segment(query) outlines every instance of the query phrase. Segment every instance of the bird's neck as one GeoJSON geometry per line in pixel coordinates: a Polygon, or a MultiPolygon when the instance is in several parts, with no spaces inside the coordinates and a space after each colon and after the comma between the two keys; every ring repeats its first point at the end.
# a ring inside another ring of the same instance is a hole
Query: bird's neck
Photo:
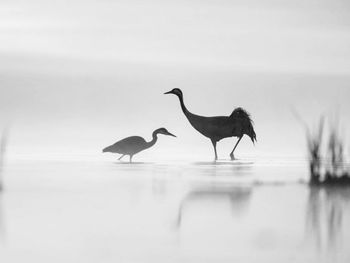
{"type": "Polygon", "coordinates": [[[148,144],[148,147],[152,147],[157,141],[158,137],[157,138],[157,133],[155,132],[153,132],[152,136],[152,140],[146,144],[148,144]]]}
{"type": "Polygon", "coordinates": [[[180,102],[181,108],[184,114],[187,115],[189,112],[186,107],[184,103],[183,96],[178,96],[180,102]]]}

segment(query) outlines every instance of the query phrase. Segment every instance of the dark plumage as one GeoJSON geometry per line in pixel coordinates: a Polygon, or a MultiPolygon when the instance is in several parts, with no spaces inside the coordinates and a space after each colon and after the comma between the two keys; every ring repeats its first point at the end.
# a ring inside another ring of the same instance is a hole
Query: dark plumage
{"type": "Polygon", "coordinates": [[[153,146],[156,142],[158,138],[157,135],[160,134],[176,137],[176,136],[167,131],[165,128],[159,128],[152,133],[152,139],[150,142],[146,142],[145,139],[139,136],[134,136],[128,137],[119,141],[114,144],[103,149],[103,152],[107,152],[116,153],[122,154],[122,156],[117,160],[119,160],[126,155],[130,155],[130,162],[132,162],[132,156],[140,152],[153,146]]]}
{"type": "Polygon", "coordinates": [[[164,94],[172,94],[176,95],[179,99],[182,110],[185,115],[192,126],[199,132],[203,135],[209,138],[212,142],[214,148],[215,156],[215,161],[217,158],[216,143],[224,138],[231,137],[237,137],[239,138],[235,146],[230,154],[231,159],[234,160],[234,152],[237,146],[244,134],[248,135],[251,139],[253,143],[256,141],[256,135],[253,126],[253,122],[250,116],[244,109],[240,108],[235,108],[230,116],[223,116],[207,117],[196,115],[187,110],[183,98],[183,94],[181,90],[176,88],[164,94]]]}

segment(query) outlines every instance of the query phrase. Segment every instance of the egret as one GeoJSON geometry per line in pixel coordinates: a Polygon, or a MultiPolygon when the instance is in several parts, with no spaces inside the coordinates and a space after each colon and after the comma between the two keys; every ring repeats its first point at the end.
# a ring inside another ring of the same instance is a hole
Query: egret
{"type": "Polygon", "coordinates": [[[125,138],[119,141],[114,144],[107,147],[103,149],[103,152],[107,152],[116,153],[122,154],[118,160],[121,160],[125,155],[129,155],[130,159],[129,160],[131,164],[133,156],[134,155],[153,146],[157,141],[158,137],[156,136],[159,134],[167,135],[175,137],[177,137],[169,132],[164,128],[160,128],[155,130],[152,134],[152,140],[148,142],[145,141],[145,139],[139,136],[133,136],[125,138]]]}
{"type": "Polygon", "coordinates": [[[216,146],[217,142],[224,138],[231,137],[238,137],[238,140],[230,154],[231,160],[235,159],[234,155],[234,151],[244,135],[245,134],[249,136],[253,143],[253,145],[256,140],[256,135],[253,126],[253,122],[248,112],[242,108],[238,108],[234,109],[230,116],[221,116],[209,117],[201,116],[191,113],[185,106],[183,98],[183,94],[181,90],[177,88],[172,90],[164,93],[165,94],[172,94],[176,95],[179,99],[182,111],[185,115],[192,126],[194,128],[200,133],[211,140],[213,147],[214,147],[215,159],[218,160],[216,146]]]}

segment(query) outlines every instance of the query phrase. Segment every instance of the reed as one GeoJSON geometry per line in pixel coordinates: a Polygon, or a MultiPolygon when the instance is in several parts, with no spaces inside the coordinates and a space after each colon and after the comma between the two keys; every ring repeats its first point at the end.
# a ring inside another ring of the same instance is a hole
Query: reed
{"type": "Polygon", "coordinates": [[[337,125],[329,125],[328,131],[325,134],[325,129],[324,118],[321,118],[319,122],[318,127],[314,133],[307,129],[307,143],[309,158],[310,180],[311,185],[344,185],[350,186],[350,175],[349,166],[347,165],[344,148],[344,143],[337,128],[337,125]]]}

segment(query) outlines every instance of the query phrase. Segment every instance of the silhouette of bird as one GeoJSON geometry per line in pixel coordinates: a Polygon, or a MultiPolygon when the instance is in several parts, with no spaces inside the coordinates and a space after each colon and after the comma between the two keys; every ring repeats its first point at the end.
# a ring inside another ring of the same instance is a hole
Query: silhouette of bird
{"type": "Polygon", "coordinates": [[[168,92],[163,93],[166,94],[172,94],[176,95],[179,99],[182,110],[185,115],[192,126],[200,133],[211,140],[212,144],[214,148],[215,156],[215,160],[217,160],[217,153],[216,146],[217,142],[224,138],[231,137],[238,137],[238,140],[230,154],[231,160],[234,160],[234,152],[237,146],[241,140],[244,134],[248,135],[252,139],[253,145],[256,140],[256,135],[253,126],[253,122],[250,117],[249,113],[248,113],[242,108],[238,108],[234,109],[230,116],[221,116],[209,117],[201,116],[191,113],[185,106],[183,98],[183,94],[181,90],[176,88],[168,92]]]}
{"type": "Polygon", "coordinates": [[[125,138],[119,141],[114,144],[107,147],[103,149],[103,152],[107,152],[116,153],[122,154],[122,156],[117,160],[121,160],[125,155],[129,155],[130,159],[129,159],[131,164],[132,160],[132,156],[142,151],[151,147],[156,143],[158,138],[157,135],[160,134],[176,137],[176,136],[167,131],[165,128],[160,128],[155,130],[152,134],[152,139],[150,142],[146,142],[145,139],[139,136],[133,136],[125,138]]]}

